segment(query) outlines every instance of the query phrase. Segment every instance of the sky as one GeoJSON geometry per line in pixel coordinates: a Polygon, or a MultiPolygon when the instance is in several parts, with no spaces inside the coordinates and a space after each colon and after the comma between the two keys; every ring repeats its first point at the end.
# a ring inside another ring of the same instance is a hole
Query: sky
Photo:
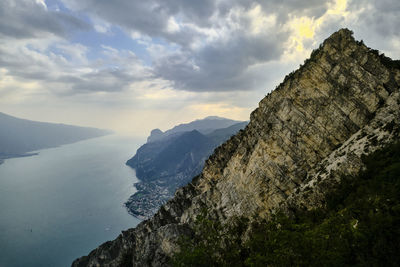
{"type": "Polygon", "coordinates": [[[165,130],[177,124],[209,116],[220,116],[238,120],[248,120],[251,111],[257,107],[259,101],[282,81],[285,75],[298,68],[310,54],[323,40],[339,29],[345,27],[353,30],[355,38],[395,59],[400,59],[400,1],[396,0],[269,0],[262,1],[242,0],[6,0],[0,0],[0,112],[28,119],[103,128],[134,136],[146,136],[154,128],[165,130]]]}

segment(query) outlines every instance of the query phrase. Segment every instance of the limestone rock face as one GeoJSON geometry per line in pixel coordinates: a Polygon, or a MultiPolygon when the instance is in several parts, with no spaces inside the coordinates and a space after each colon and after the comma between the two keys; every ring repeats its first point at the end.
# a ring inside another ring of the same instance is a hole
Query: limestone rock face
{"type": "Polygon", "coordinates": [[[207,161],[201,174],[193,179],[192,183],[176,192],[175,197],[162,207],[154,217],[123,233],[116,240],[105,243],[86,256],[75,261],[72,266],[164,266],[168,264],[168,258],[177,249],[176,242],[180,235],[190,233],[192,224],[201,210],[205,208],[217,220],[224,222],[235,216],[268,218],[273,212],[295,206],[311,209],[324,204],[324,196],[340,179],[343,174],[357,174],[363,167],[361,157],[374,151],[384,145],[398,140],[400,135],[400,63],[380,55],[354,39],[350,30],[342,29],[332,35],[316,50],[300,69],[286,77],[282,83],[259,103],[259,107],[251,113],[251,120],[247,127],[215,150],[207,161]]]}

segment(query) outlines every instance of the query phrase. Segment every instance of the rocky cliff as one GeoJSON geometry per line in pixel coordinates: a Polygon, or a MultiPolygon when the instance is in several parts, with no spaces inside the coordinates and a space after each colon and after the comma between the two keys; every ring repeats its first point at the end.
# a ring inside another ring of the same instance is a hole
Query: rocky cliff
{"type": "Polygon", "coordinates": [[[139,224],[136,228],[125,231],[114,241],[106,242],[88,255],[75,261],[72,266],[167,266],[169,257],[178,249],[176,243],[180,236],[190,233],[197,215],[204,209],[216,220],[227,222],[236,215],[251,218],[267,218],[279,209],[285,211],[294,206],[310,209],[324,204],[324,196],[339,181],[343,174],[354,174],[363,169],[362,156],[369,154],[386,144],[399,140],[400,132],[400,63],[387,58],[353,39],[351,30],[342,29],[328,38],[297,71],[288,75],[282,83],[259,103],[259,107],[251,113],[251,120],[247,127],[215,150],[206,163],[202,173],[189,184],[176,192],[175,197],[166,204],[150,219],[139,224]]]}

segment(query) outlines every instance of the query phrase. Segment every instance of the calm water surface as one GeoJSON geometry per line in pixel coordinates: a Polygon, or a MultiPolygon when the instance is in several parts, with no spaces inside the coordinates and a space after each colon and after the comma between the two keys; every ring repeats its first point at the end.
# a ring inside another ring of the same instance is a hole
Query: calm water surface
{"type": "Polygon", "coordinates": [[[123,204],[135,191],[133,184],[137,179],[133,170],[125,165],[126,160],[130,158],[144,140],[135,139],[113,135],[80,142],[51,149],[39,151],[39,155],[30,157],[11,159],[6,160],[0,167],[0,267],[17,266],[69,266],[75,258],[86,254],[105,241],[115,239],[122,230],[136,226],[140,221],[129,215],[123,204]]]}

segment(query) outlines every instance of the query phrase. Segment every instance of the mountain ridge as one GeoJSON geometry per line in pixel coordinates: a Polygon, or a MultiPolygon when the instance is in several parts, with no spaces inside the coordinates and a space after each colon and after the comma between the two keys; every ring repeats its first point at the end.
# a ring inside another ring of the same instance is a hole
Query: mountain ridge
{"type": "MultiPolygon", "coordinates": [[[[219,128],[208,134],[204,134],[195,129],[190,131],[178,132],[167,137],[152,142],[148,142],[139,148],[134,156],[125,163],[136,170],[136,176],[140,182],[135,184],[137,192],[129,198],[125,204],[129,212],[136,217],[143,219],[148,218],[156,212],[160,206],[172,197],[178,187],[188,184],[192,178],[200,173],[205,161],[215,148],[238,131],[246,126],[247,122],[240,122],[232,125],[226,128],[219,128]]],[[[223,118],[219,118],[222,120],[227,121],[223,118]]]]}
{"type": "Polygon", "coordinates": [[[258,108],[251,113],[250,122],[246,127],[216,149],[206,162],[201,174],[193,179],[191,183],[177,191],[174,198],[166,204],[150,219],[139,224],[136,228],[125,231],[115,240],[105,243],[86,256],[76,260],[72,266],[93,266],[97,264],[115,266],[165,266],[170,264],[170,259],[179,249],[179,236],[192,236],[197,218],[205,209],[211,219],[225,224],[236,216],[243,216],[251,220],[258,218],[269,218],[280,210],[289,214],[291,206],[309,210],[324,204],[324,197],[341,179],[342,175],[357,174],[363,167],[362,156],[370,154],[384,146],[398,141],[400,136],[400,70],[398,61],[392,61],[354,39],[350,30],[341,29],[330,36],[298,70],[285,77],[284,81],[273,91],[260,101],[258,108]]]}
{"type": "Polygon", "coordinates": [[[216,116],[208,116],[203,119],[199,119],[186,123],[182,123],[175,126],[169,129],[164,132],[159,129],[153,129],[150,135],[147,139],[148,143],[163,139],[172,137],[188,131],[197,130],[203,134],[207,134],[217,129],[225,128],[230,126],[234,124],[240,123],[241,121],[234,120],[216,116]]]}
{"type": "Polygon", "coordinates": [[[13,157],[27,156],[27,152],[48,148],[71,143],[90,138],[102,136],[110,133],[110,131],[103,130],[95,128],[75,126],[69,125],[35,121],[19,118],[0,112],[0,160],[13,157]]]}

